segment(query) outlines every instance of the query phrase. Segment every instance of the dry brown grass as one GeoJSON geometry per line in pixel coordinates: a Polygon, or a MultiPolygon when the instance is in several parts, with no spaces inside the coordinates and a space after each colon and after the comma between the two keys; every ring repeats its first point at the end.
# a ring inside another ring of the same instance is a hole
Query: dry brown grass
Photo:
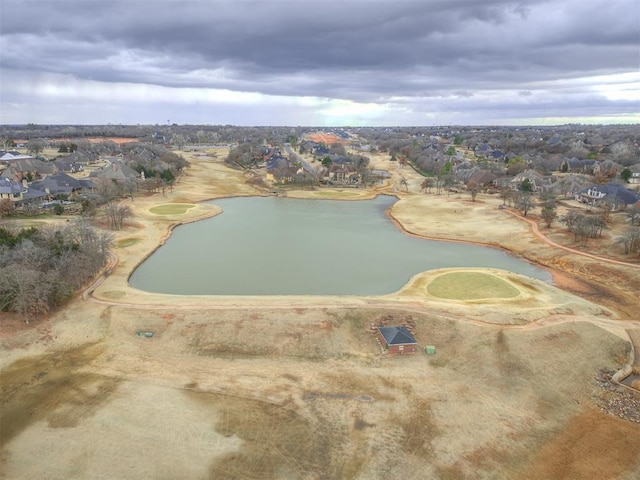
{"type": "Polygon", "coordinates": [[[0,376],[2,403],[0,410],[0,445],[4,445],[29,425],[38,420],[45,420],[52,428],[72,427],[95,411],[107,400],[118,384],[120,380],[98,375],[77,373],[78,367],[102,354],[105,349],[91,344],[62,352],[56,352],[27,360],[15,362],[11,367],[3,370],[0,376]]]}
{"type": "Polygon", "coordinates": [[[521,473],[520,478],[524,479],[551,480],[571,480],[575,479],[588,480],[619,479],[629,471],[640,466],[640,426],[595,410],[588,409],[570,419],[565,428],[539,450],[532,464],[521,473]]]}
{"type": "Polygon", "coordinates": [[[236,436],[243,440],[243,451],[226,454],[210,466],[209,479],[253,479],[302,478],[310,474],[325,476],[329,468],[327,458],[329,445],[322,441],[322,436],[303,418],[283,408],[259,402],[247,400],[212,396],[209,401],[214,402],[218,411],[216,429],[219,433],[227,437],[236,436]]]}

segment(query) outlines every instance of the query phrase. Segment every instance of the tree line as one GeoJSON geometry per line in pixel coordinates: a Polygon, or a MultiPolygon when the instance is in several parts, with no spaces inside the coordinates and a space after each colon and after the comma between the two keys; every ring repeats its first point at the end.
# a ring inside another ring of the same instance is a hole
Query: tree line
{"type": "Polygon", "coordinates": [[[0,226],[0,311],[14,312],[20,315],[27,323],[36,316],[44,314],[68,301],[79,288],[96,275],[105,264],[113,238],[112,234],[92,228],[86,220],[79,218],[75,222],[61,226],[31,227],[19,230],[0,226]]]}

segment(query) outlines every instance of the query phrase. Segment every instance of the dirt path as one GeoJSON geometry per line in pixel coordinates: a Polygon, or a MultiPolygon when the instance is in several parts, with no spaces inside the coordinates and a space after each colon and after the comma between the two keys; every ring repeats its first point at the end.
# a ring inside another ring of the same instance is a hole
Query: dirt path
{"type": "Polygon", "coordinates": [[[640,328],[635,329],[628,329],[627,332],[632,343],[633,344],[635,356],[634,361],[634,367],[640,367],[640,328]]]}
{"type": "Polygon", "coordinates": [[[640,268],[640,264],[621,261],[595,255],[575,249],[561,245],[551,240],[540,231],[536,221],[525,217],[519,213],[508,209],[504,209],[510,214],[530,224],[534,235],[548,245],[557,248],[570,252],[570,253],[586,257],[602,262],[636,268],[640,268]]]}

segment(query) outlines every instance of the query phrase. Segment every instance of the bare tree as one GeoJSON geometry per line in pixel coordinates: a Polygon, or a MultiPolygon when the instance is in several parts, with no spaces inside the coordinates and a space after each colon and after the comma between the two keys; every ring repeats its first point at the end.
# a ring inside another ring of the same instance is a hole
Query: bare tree
{"type": "Polygon", "coordinates": [[[586,245],[588,238],[596,238],[600,236],[604,228],[606,228],[606,224],[600,216],[596,215],[585,215],[575,212],[569,212],[563,219],[570,232],[574,233],[574,240],[577,242],[582,242],[583,245],[586,245]]]}
{"type": "Polygon", "coordinates": [[[622,244],[624,248],[624,254],[627,254],[635,252],[640,252],[640,229],[631,227],[624,235],[617,238],[616,241],[617,244],[622,244]]]}
{"type": "Polygon", "coordinates": [[[40,139],[32,139],[34,140],[30,140],[27,144],[27,151],[32,154],[36,155],[42,152],[46,146],[46,142],[44,140],[40,139]]]}
{"type": "Polygon", "coordinates": [[[522,212],[524,216],[527,216],[528,212],[535,207],[533,200],[532,194],[529,192],[519,192],[517,196],[516,205],[518,209],[522,212]]]}
{"type": "Polygon", "coordinates": [[[541,217],[545,221],[547,228],[550,228],[552,223],[557,217],[557,213],[555,205],[548,204],[544,204],[541,210],[541,217]]]}
{"type": "Polygon", "coordinates": [[[32,270],[39,270],[44,271],[49,263],[52,255],[52,252],[35,243],[31,240],[23,240],[15,250],[16,257],[19,258],[20,264],[27,269],[32,270]]]}
{"type": "Polygon", "coordinates": [[[105,206],[105,214],[110,228],[114,230],[121,230],[123,227],[126,219],[132,216],[132,212],[129,206],[121,204],[110,203],[105,206]]]}
{"type": "Polygon", "coordinates": [[[509,187],[504,186],[500,188],[500,197],[501,197],[503,201],[503,205],[506,205],[509,200],[509,204],[511,200],[512,200],[514,191],[509,188],[509,187]]]}
{"type": "Polygon", "coordinates": [[[94,183],[95,191],[99,198],[101,203],[105,203],[109,202],[118,197],[120,193],[120,189],[117,183],[113,180],[106,178],[102,177],[97,179],[94,183]]]}
{"type": "Polygon", "coordinates": [[[141,187],[149,194],[156,192],[161,189],[162,185],[162,180],[157,177],[149,177],[141,181],[141,187]]]}
{"type": "Polygon", "coordinates": [[[3,199],[1,200],[0,201],[0,218],[4,217],[8,217],[14,214],[15,212],[15,208],[14,203],[10,200],[12,199],[3,199]]]}
{"type": "Polygon", "coordinates": [[[181,150],[184,146],[186,142],[185,136],[181,134],[177,134],[173,136],[173,143],[177,148],[181,150]]]}
{"type": "Polygon", "coordinates": [[[29,323],[31,318],[40,314],[48,313],[49,309],[48,297],[51,291],[52,285],[46,275],[36,270],[32,270],[25,268],[18,264],[13,264],[0,270],[0,291],[2,294],[0,297],[0,310],[11,310],[16,312],[21,315],[26,323],[29,323]]]}
{"type": "Polygon", "coordinates": [[[430,193],[433,185],[433,178],[427,177],[426,177],[421,184],[421,189],[427,193],[430,193]]]}
{"type": "Polygon", "coordinates": [[[611,214],[613,211],[614,205],[612,200],[608,196],[600,200],[597,204],[597,210],[599,215],[603,222],[607,224],[611,224],[611,214]]]}
{"type": "Polygon", "coordinates": [[[627,210],[626,213],[633,227],[637,221],[640,226],[640,206],[636,205],[634,205],[627,210]]]}
{"type": "Polygon", "coordinates": [[[113,238],[110,233],[93,229],[83,220],[62,226],[25,229],[18,231],[4,229],[0,238],[0,311],[13,311],[23,316],[27,323],[34,317],[48,312],[50,308],[63,303],[73,294],[74,289],[82,285],[98,271],[103,265],[113,238]]]}
{"type": "Polygon", "coordinates": [[[557,202],[555,196],[551,193],[544,193],[540,195],[541,204],[541,217],[545,221],[547,228],[550,228],[552,223],[557,217],[557,202]]]}
{"type": "Polygon", "coordinates": [[[479,186],[477,182],[473,181],[469,181],[467,184],[467,190],[471,196],[473,202],[475,202],[479,189],[479,186]]]}
{"type": "Polygon", "coordinates": [[[7,150],[13,146],[14,144],[13,140],[9,137],[5,136],[0,136],[0,146],[1,146],[3,150],[7,150]]]}

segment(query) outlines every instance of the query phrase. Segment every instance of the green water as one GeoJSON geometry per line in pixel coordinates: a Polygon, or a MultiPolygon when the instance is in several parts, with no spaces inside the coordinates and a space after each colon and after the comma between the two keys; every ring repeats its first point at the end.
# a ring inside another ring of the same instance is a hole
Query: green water
{"type": "Polygon", "coordinates": [[[129,279],[132,287],[151,292],[191,295],[201,294],[218,295],[371,295],[391,293],[400,289],[413,275],[426,270],[451,267],[490,267],[508,270],[547,281],[552,281],[548,272],[496,249],[471,245],[425,240],[403,234],[383,213],[397,200],[389,196],[379,196],[373,201],[305,200],[270,197],[227,198],[209,202],[223,207],[223,213],[216,217],[176,228],[169,240],[136,270],[129,279]]]}

